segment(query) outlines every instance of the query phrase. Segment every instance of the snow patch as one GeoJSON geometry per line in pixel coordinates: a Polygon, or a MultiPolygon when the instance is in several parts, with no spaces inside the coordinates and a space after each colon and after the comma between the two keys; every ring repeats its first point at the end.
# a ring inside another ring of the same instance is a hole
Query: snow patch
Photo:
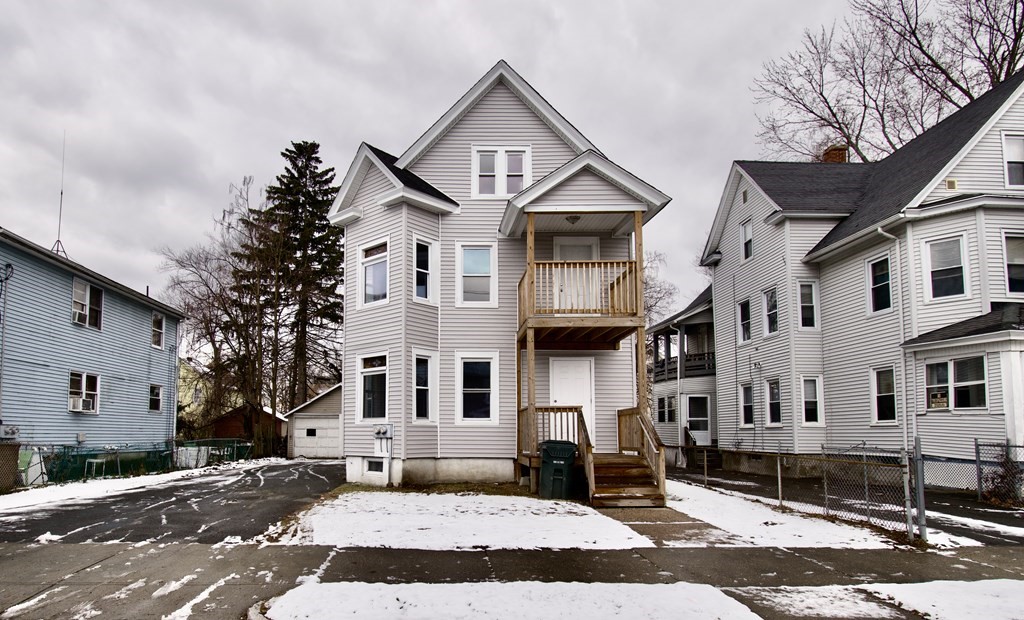
{"type": "Polygon", "coordinates": [[[153,598],[159,598],[171,593],[179,589],[191,581],[199,577],[197,574],[188,574],[178,580],[169,582],[157,589],[151,596],[153,598]]]}
{"type": "Polygon", "coordinates": [[[44,601],[50,594],[55,594],[65,589],[65,586],[57,586],[57,587],[47,590],[27,601],[10,607],[0,615],[0,618],[13,618],[44,601]]]}
{"type": "Polygon", "coordinates": [[[116,599],[120,600],[126,598],[133,591],[146,585],[146,579],[144,578],[136,581],[122,588],[115,593],[102,597],[105,599],[116,599]]]}
{"type": "Polygon", "coordinates": [[[893,609],[869,599],[868,593],[844,586],[802,587],[783,587],[774,588],[752,587],[740,588],[726,588],[725,592],[733,592],[749,597],[760,604],[778,611],[780,615],[788,617],[888,619],[893,618],[897,619],[904,617],[893,609]]]}
{"type": "Polygon", "coordinates": [[[959,620],[965,618],[1024,618],[1024,610],[1021,606],[1022,581],[998,579],[971,582],[955,581],[938,581],[908,584],[879,584],[859,587],[924,615],[933,620],[959,620]]]}
{"type": "Polygon", "coordinates": [[[220,579],[209,586],[182,607],[167,615],[162,616],[162,620],[187,620],[191,615],[193,607],[206,599],[212,592],[232,579],[239,578],[235,572],[220,579]]]}

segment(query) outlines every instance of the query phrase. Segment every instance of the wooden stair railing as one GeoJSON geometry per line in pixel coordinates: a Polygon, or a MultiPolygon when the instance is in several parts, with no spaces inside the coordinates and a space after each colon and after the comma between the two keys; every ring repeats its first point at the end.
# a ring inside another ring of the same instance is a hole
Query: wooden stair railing
{"type": "Polygon", "coordinates": [[[644,415],[639,407],[618,410],[618,427],[620,447],[620,452],[633,451],[642,456],[652,471],[660,493],[664,496],[665,492],[665,448],[648,416],[644,415]]]}
{"type": "Polygon", "coordinates": [[[593,442],[590,437],[581,408],[577,413],[578,436],[579,440],[577,448],[583,464],[588,484],[588,502],[592,500],[596,489],[596,481],[594,467],[593,442]]]}

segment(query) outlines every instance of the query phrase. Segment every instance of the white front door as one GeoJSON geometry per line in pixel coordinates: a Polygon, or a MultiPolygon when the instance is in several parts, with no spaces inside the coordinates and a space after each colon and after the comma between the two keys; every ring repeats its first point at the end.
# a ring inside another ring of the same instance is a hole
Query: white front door
{"type": "Polygon", "coordinates": [[[710,396],[706,395],[690,395],[686,397],[686,424],[697,445],[707,446],[711,444],[710,421],[710,396]]]}
{"type": "MultiPolygon", "coordinates": [[[[597,271],[588,266],[568,264],[563,266],[556,266],[554,283],[557,293],[555,297],[556,308],[568,311],[594,309],[598,307],[600,283],[597,279],[597,271]]],[[[595,237],[554,237],[553,242],[554,260],[571,263],[596,261],[600,258],[599,239],[595,237]]]]}
{"type": "MultiPolygon", "coordinates": [[[[597,446],[594,418],[594,358],[551,358],[549,377],[551,405],[559,407],[582,407],[587,430],[592,442],[597,446]]],[[[569,436],[555,438],[578,442],[578,438],[569,436]]]]}

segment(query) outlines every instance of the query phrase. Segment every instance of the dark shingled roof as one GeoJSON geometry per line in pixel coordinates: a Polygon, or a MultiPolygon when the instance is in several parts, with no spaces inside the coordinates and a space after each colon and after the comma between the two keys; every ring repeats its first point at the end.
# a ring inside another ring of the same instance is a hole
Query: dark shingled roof
{"type": "Polygon", "coordinates": [[[397,157],[390,154],[369,144],[365,145],[405,186],[453,205],[458,206],[457,202],[439,190],[434,187],[414,173],[410,171],[396,166],[397,157]]]}
{"type": "Polygon", "coordinates": [[[1017,331],[1024,330],[1024,304],[1014,303],[993,303],[991,312],[937,329],[906,341],[902,346],[907,346],[937,342],[991,333],[1006,331],[1017,331]]]}
{"type": "Polygon", "coordinates": [[[855,210],[865,187],[865,182],[872,164],[839,164],[751,161],[737,161],[737,163],[769,197],[784,211],[790,211],[850,214],[855,210]]]}
{"type": "Polygon", "coordinates": [[[711,301],[712,297],[712,286],[708,285],[691,303],[682,310],[661,321],[648,330],[652,333],[658,332],[670,327],[675,321],[703,305],[711,301]]]}

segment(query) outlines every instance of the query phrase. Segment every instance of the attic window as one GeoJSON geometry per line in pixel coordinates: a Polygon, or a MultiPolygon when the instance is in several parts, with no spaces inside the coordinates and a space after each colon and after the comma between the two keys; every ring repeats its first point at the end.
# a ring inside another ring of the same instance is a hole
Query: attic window
{"type": "Polygon", "coordinates": [[[1004,139],[1004,152],[1006,164],[1006,178],[1008,186],[1019,187],[1024,187],[1024,136],[1006,136],[1004,139]]]}
{"type": "Polygon", "coordinates": [[[472,198],[508,198],[520,192],[531,183],[531,151],[529,146],[499,146],[473,145],[472,150],[472,198]]]}
{"type": "Polygon", "coordinates": [[[748,195],[747,190],[743,190],[742,193],[742,203],[747,203],[748,199],[748,195]]]}

